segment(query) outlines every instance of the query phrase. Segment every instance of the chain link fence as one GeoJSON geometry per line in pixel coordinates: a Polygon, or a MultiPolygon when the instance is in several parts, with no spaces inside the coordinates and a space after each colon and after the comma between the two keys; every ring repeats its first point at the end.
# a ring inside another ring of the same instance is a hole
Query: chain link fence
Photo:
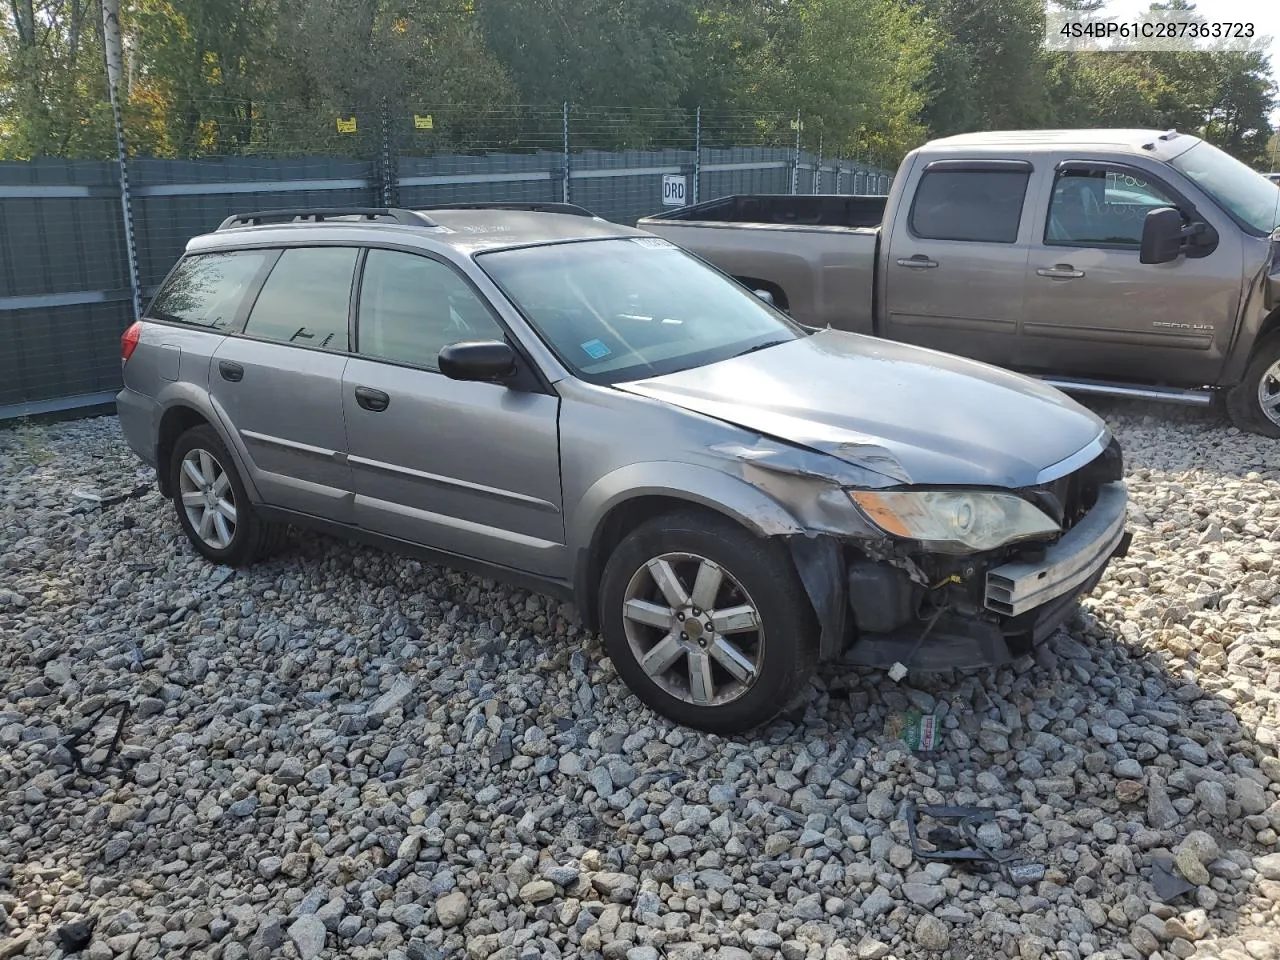
{"type": "Polygon", "coordinates": [[[420,209],[443,203],[507,201],[570,201],[602,217],[625,224],[667,207],[742,193],[885,193],[890,172],[863,159],[823,155],[821,124],[802,117],[677,109],[618,109],[575,104],[417,107],[379,103],[359,111],[299,114],[289,105],[221,101],[150,115],[145,105],[130,104],[124,119],[129,145],[127,192],[122,190],[117,163],[107,160],[44,160],[0,163],[0,420],[110,403],[120,384],[118,336],[134,318],[130,257],[136,262],[138,298],[145,304],[192,236],[211,230],[232,213],[286,207],[400,206],[420,209]]]}

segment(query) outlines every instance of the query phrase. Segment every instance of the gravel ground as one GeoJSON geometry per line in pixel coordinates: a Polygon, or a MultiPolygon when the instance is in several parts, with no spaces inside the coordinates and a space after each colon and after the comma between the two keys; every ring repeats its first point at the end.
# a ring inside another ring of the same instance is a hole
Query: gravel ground
{"type": "Polygon", "coordinates": [[[295,534],[285,555],[247,572],[214,567],[196,558],[154,489],[105,505],[84,496],[127,494],[149,481],[108,418],[0,432],[0,956],[60,957],[79,936],[90,959],[171,957],[610,958],[955,958],[1280,957],[1280,443],[1241,435],[1206,413],[1118,404],[1098,407],[1120,434],[1129,464],[1135,540],[1073,624],[1036,657],[1003,670],[892,682],[875,672],[829,667],[783,719],[754,737],[732,740],[676,729],[639,706],[567,607],[521,590],[311,535],[295,534]],[[1045,879],[1028,887],[913,859],[899,813],[905,800],[979,804],[1017,816],[982,828],[983,839],[1045,865],[1045,879]],[[75,768],[75,753],[110,743],[117,717],[109,712],[73,751],[66,740],[107,705],[130,702],[121,748],[105,770],[75,768]],[[916,755],[884,731],[910,707],[939,716],[942,748],[916,755]],[[1193,889],[1166,905],[1152,891],[1153,865],[1171,858],[1193,889]]]}

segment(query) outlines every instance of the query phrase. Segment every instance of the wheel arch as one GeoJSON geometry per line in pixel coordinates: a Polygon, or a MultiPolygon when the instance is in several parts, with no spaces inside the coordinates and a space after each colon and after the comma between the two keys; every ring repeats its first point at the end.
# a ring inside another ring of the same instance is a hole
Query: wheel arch
{"type": "Polygon", "coordinates": [[[173,391],[158,398],[162,406],[156,429],[156,471],[159,490],[166,498],[172,496],[169,474],[169,464],[174,444],[183,433],[195,426],[205,424],[212,428],[232,456],[235,468],[252,501],[261,502],[251,474],[246,467],[244,452],[234,437],[229,436],[223,420],[204,397],[189,384],[176,383],[173,391]]]}
{"type": "Polygon", "coordinates": [[[693,465],[667,462],[631,465],[613,472],[596,482],[583,497],[573,525],[575,550],[574,595],[585,626],[594,632],[599,626],[598,593],[603,568],[613,549],[632,530],[653,517],[680,510],[701,509],[727,518],[760,537],[804,534],[804,526],[779,503],[746,482],[710,468],[693,465]]]}

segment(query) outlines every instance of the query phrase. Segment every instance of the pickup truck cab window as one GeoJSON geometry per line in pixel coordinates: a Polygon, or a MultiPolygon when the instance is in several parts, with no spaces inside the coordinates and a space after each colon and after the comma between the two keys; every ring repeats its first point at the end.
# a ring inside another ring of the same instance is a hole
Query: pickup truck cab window
{"type": "Polygon", "coordinates": [[[436,260],[419,255],[383,249],[371,249],[364,265],[358,313],[358,352],[362,355],[438,371],[439,350],[455,342],[474,340],[503,340],[505,334],[487,307],[454,269],[436,260]]]}
{"type": "Polygon", "coordinates": [[[1179,208],[1179,202],[1165,189],[1138,169],[1068,168],[1057,171],[1050,201],[1045,237],[1046,244],[1140,248],[1145,216],[1152,210],[1162,207],[1179,208]]]}
{"type": "Polygon", "coordinates": [[[311,247],[285,250],[268,277],[249,315],[245,329],[246,335],[300,346],[343,352],[348,349],[349,306],[358,250],[353,247],[311,247]]]}
{"type": "Polygon", "coordinates": [[[954,169],[942,166],[925,170],[918,185],[909,220],[911,232],[921,239],[1010,243],[1016,242],[1025,197],[1030,176],[1030,169],[954,169]]]}

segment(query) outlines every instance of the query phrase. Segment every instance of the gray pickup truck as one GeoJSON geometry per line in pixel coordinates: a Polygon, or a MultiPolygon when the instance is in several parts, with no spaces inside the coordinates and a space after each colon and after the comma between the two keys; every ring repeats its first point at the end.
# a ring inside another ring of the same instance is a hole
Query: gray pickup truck
{"type": "Polygon", "coordinates": [[[1221,393],[1233,422],[1250,432],[1280,436],[1280,188],[1197,136],[1170,131],[1086,130],[968,134],[934,141],[906,155],[887,196],[731,196],[641,219],[638,226],[688,249],[765,295],[803,324],[864,333],[959,354],[1043,378],[1068,392],[1142,397],[1208,404],[1221,393]]]}

